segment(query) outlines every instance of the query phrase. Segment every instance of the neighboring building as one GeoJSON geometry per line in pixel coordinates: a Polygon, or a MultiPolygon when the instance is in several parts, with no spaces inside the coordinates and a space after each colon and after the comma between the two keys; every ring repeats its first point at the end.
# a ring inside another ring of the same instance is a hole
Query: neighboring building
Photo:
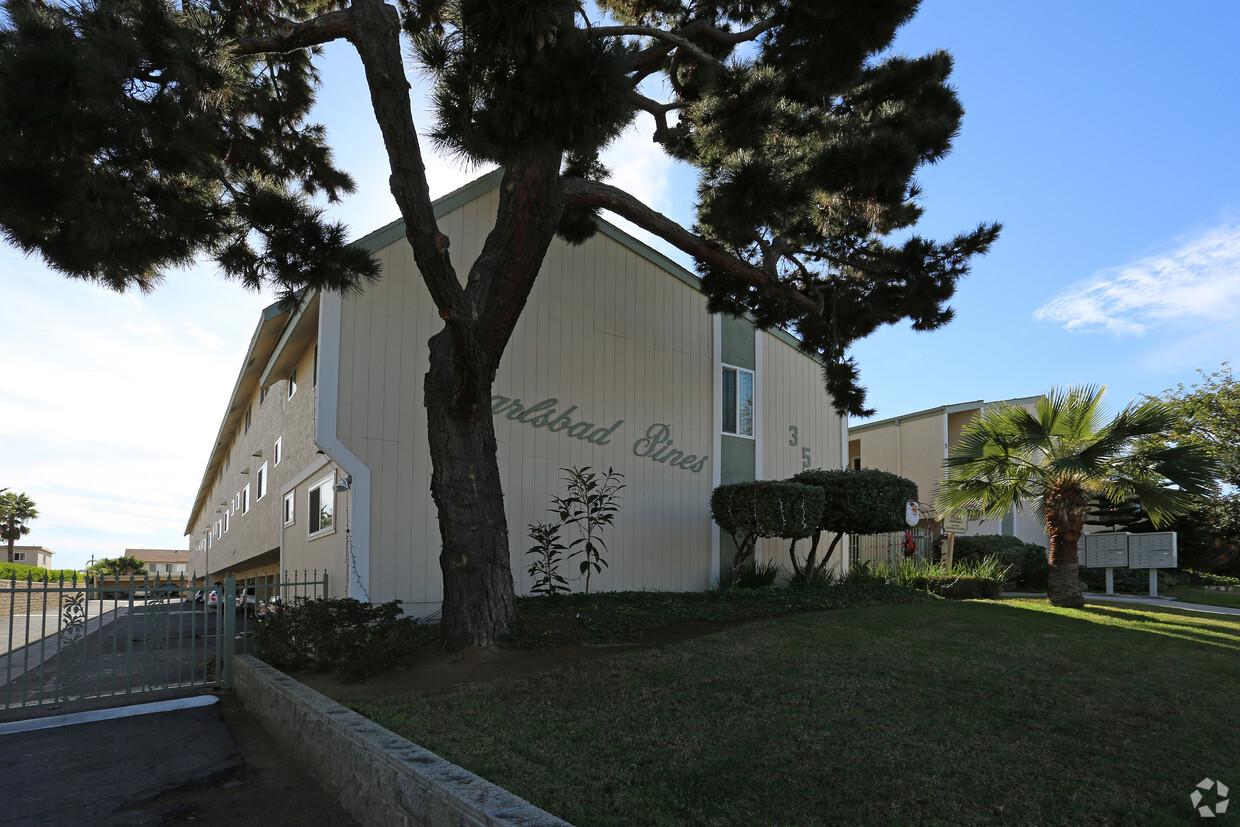
{"type": "Polygon", "coordinates": [[[42,546],[24,545],[14,545],[13,562],[15,564],[45,568],[50,568],[53,551],[42,546]]]}
{"type": "Polygon", "coordinates": [[[161,549],[126,549],[124,556],[134,558],[144,563],[147,574],[152,577],[158,577],[162,579],[180,579],[189,575],[189,552],[185,550],[161,549]]]}
{"type": "MultiPolygon", "coordinates": [[[[550,498],[562,492],[562,467],[613,467],[624,475],[623,506],[607,537],[609,567],[592,579],[592,589],[701,590],[716,582],[730,551],[709,515],[709,494],[720,482],[785,478],[805,467],[843,467],[845,428],[822,389],[821,369],[785,332],[758,332],[744,320],[709,315],[695,276],[611,225],[601,221],[597,237],[577,248],[554,240],[494,382],[493,404],[515,580],[519,594],[528,591],[526,526],[547,519],[550,498]]],[[[441,327],[398,221],[360,240],[384,264],[382,281],[353,296],[306,291],[295,308],[270,307],[263,313],[233,391],[186,528],[191,540],[191,570],[214,577],[227,570],[245,576],[279,569],[330,573],[329,592],[375,601],[402,600],[415,611],[432,611],[441,603],[440,537],[429,490],[430,466],[422,391],[428,364],[427,340],[441,327]]],[[[498,206],[499,173],[493,173],[436,202],[436,216],[451,242],[459,273],[479,253],[498,206]]],[[[771,543],[768,553],[786,556],[786,543],[771,543]]]]}
{"type": "MultiPolygon", "coordinates": [[[[1033,411],[1039,396],[1012,399],[999,403],[976,401],[943,406],[883,420],[851,426],[848,431],[849,463],[854,468],[875,468],[898,474],[911,480],[917,485],[924,512],[931,517],[922,524],[934,523],[933,507],[942,478],[944,461],[958,443],[963,427],[986,408],[999,404],[1021,406],[1033,411]]],[[[1025,541],[1047,546],[1047,539],[1042,522],[1030,508],[1010,513],[999,520],[970,520],[966,535],[997,534],[1015,536],[1025,541]]]]}

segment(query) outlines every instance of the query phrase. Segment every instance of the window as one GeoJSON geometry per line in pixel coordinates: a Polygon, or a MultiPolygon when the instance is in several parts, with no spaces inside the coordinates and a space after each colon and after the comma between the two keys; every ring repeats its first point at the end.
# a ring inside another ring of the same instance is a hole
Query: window
{"type": "Polygon", "coordinates": [[[14,562],[22,562],[26,560],[26,552],[16,552],[16,550],[13,554],[13,558],[14,562]]]}
{"type": "Polygon", "coordinates": [[[312,535],[329,530],[333,527],[334,513],[334,492],[332,488],[334,477],[328,477],[315,484],[309,491],[308,504],[308,534],[312,535]]]}
{"type": "Polygon", "coordinates": [[[861,460],[860,456],[853,459],[853,470],[862,470],[861,460]]]}
{"type": "Polygon", "coordinates": [[[267,494],[267,480],[268,464],[264,463],[258,470],[256,484],[256,499],[260,500],[267,494]]]}
{"type": "Polygon", "coordinates": [[[284,496],[283,515],[284,526],[289,526],[294,523],[295,513],[295,506],[296,492],[290,492],[284,496]]]}
{"type": "Polygon", "coordinates": [[[244,433],[248,433],[251,425],[252,415],[252,407],[247,406],[244,423],[244,433]]]}
{"type": "Polygon", "coordinates": [[[240,506],[240,492],[233,497],[229,513],[236,513],[240,506]]]}
{"type": "Polygon", "coordinates": [[[273,465],[279,466],[282,458],[282,437],[276,439],[274,446],[274,454],[273,465]]]}
{"type": "Polygon", "coordinates": [[[296,374],[296,368],[290,374],[288,378],[288,397],[290,400],[297,391],[296,374]]]}
{"type": "Polygon", "coordinates": [[[260,407],[265,401],[269,388],[265,386],[260,387],[260,392],[259,403],[260,407]]]}
{"type": "Polygon", "coordinates": [[[319,352],[317,344],[314,349],[313,359],[312,380],[312,387],[317,387],[318,363],[318,354],[319,352]]]}
{"type": "Polygon", "coordinates": [[[249,512],[250,504],[250,486],[248,483],[243,489],[240,495],[240,510],[243,515],[249,512]]]}
{"type": "Polygon", "coordinates": [[[722,377],[723,382],[722,395],[722,432],[730,434],[753,437],[753,396],[754,372],[745,369],[724,366],[722,377]]]}

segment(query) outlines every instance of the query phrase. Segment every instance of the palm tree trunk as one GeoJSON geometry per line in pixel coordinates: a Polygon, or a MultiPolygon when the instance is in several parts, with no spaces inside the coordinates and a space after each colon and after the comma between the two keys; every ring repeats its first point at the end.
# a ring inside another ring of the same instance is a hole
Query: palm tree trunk
{"type": "Polygon", "coordinates": [[[1049,541],[1048,599],[1051,605],[1068,608],[1083,608],[1085,603],[1080,587],[1078,545],[1082,533],[1085,502],[1084,494],[1070,491],[1049,493],[1044,503],[1049,541]]]}

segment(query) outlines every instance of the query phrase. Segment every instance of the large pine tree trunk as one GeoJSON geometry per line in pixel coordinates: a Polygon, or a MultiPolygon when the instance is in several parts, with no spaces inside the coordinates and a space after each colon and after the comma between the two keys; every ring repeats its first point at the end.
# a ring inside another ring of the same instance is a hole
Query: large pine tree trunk
{"type": "Polygon", "coordinates": [[[493,645],[506,630],[513,611],[514,587],[509,554],[509,540],[496,453],[496,441],[490,403],[491,381],[477,383],[476,416],[462,416],[454,403],[459,385],[451,338],[445,330],[431,339],[430,368],[426,378],[425,391],[432,470],[431,493],[437,508],[442,545],[440,560],[444,592],[442,621],[446,644],[451,648],[493,645]]]}
{"type": "Polygon", "coordinates": [[[514,610],[514,590],[507,528],[490,397],[497,368],[538,274],[559,220],[563,203],[558,180],[560,153],[543,149],[515,160],[502,179],[497,221],[470,273],[464,293],[440,311],[447,326],[430,340],[430,365],[424,388],[432,469],[431,492],[436,506],[442,542],[440,562],[444,583],[442,623],[445,642],[450,648],[493,645],[506,632],[514,610]]]}
{"type": "Polygon", "coordinates": [[[1049,542],[1048,598],[1051,605],[1069,608],[1083,608],[1085,603],[1080,587],[1078,545],[1083,529],[1085,498],[1080,492],[1068,491],[1049,493],[1044,504],[1049,542]]]}

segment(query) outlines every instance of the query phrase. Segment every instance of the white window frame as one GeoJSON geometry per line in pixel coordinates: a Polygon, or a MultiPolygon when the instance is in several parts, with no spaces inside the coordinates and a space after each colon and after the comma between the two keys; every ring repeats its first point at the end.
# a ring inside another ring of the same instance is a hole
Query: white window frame
{"type": "Polygon", "coordinates": [[[282,437],[275,439],[274,448],[273,466],[278,466],[282,459],[282,437]]]}
{"type": "Polygon", "coordinates": [[[14,551],[13,556],[13,560],[15,563],[20,562],[25,562],[27,553],[25,552],[14,551]]]}
{"type": "Polygon", "coordinates": [[[232,512],[225,510],[222,521],[223,525],[223,533],[225,534],[229,531],[230,525],[230,517],[232,512]]]}
{"type": "Polygon", "coordinates": [[[297,372],[295,367],[290,373],[287,380],[288,384],[288,399],[291,399],[297,391],[298,388],[296,378],[297,372]]]}
{"type": "Polygon", "coordinates": [[[240,510],[242,515],[247,514],[250,509],[251,502],[250,493],[251,485],[245,485],[240,494],[240,510]]]}
{"type": "Polygon", "coordinates": [[[268,487],[268,463],[264,462],[259,468],[257,472],[256,485],[256,501],[260,501],[266,496],[268,487]]]}
{"type": "MultiPolygon", "coordinates": [[[[735,408],[732,413],[736,426],[736,430],[732,431],[727,430],[727,412],[722,412],[721,425],[721,432],[726,435],[750,439],[755,439],[756,413],[756,378],[754,370],[724,363],[720,366],[722,371],[720,378],[721,388],[727,383],[723,376],[730,371],[736,375],[736,387],[735,408]],[[741,432],[741,391],[743,373],[749,375],[750,433],[741,432]]],[[[721,406],[726,398],[726,391],[721,390],[721,406]]]]}
{"type": "Polygon", "coordinates": [[[295,522],[295,511],[296,491],[291,491],[284,496],[283,515],[283,525],[287,527],[292,526],[295,522]]]}
{"type": "Polygon", "coordinates": [[[335,532],[335,493],[332,487],[335,482],[334,474],[319,480],[311,485],[307,493],[307,529],[309,538],[314,538],[327,535],[335,532]],[[325,495],[331,497],[330,523],[326,528],[320,524],[316,530],[315,525],[321,516],[323,499],[325,495]],[[317,510],[312,506],[316,491],[319,495],[319,506],[317,510]]]}

